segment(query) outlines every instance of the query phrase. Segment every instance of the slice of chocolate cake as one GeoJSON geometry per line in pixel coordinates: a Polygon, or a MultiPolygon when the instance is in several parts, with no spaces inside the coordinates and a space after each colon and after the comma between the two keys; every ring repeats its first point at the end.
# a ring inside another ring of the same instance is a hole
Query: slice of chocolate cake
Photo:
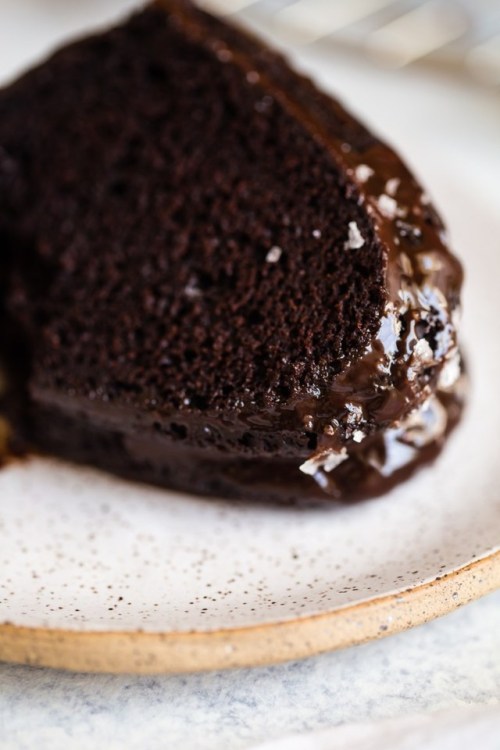
{"type": "Polygon", "coordinates": [[[290,69],[283,59],[252,39],[181,0],[167,0],[145,9],[117,28],[68,47],[0,93],[0,218],[3,357],[9,382],[3,408],[10,421],[13,442],[138,479],[205,494],[284,501],[331,496],[344,499],[381,492],[437,450],[458,413],[457,385],[461,370],[455,332],[462,268],[446,247],[442,223],[420,187],[397,156],[336,103],[290,69]]]}

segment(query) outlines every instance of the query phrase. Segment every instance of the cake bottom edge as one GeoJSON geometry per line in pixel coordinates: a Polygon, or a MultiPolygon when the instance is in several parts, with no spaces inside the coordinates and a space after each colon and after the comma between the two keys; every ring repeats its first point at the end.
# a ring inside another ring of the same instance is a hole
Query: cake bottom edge
{"type": "Polygon", "coordinates": [[[29,426],[3,428],[6,461],[36,453],[48,454],[79,464],[90,465],[126,479],[150,484],[179,492],[248,502],[302,505],[344,504],[382,495],[404,482],[420,468],[430,464],[440,453],[450,433],[459,422],[464,406],[463,385],[449,394],[438,393],[411,415],[408,421],[367,438],[361,445],[353,445],[340,462],[305,473],[301,458],[245,457],[161,439],[156,435],[123,433],[115,429],[98,427],[82,419],[81,415],[64,413],[53,408],[38,406],[30,412],[29,426]]]}

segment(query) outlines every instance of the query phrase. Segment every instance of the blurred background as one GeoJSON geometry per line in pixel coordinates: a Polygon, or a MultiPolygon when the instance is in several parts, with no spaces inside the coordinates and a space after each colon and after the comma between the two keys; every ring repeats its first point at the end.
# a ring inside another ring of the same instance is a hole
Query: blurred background
{"type": "Polygon", "coordinates": [[[496,0],[217,0],[202,0],[201,4],[210,10],[237,18],[266,32],[276,42],[284,46],[309,44],[322,40],[362,55],[379,65],[397,68],[416,63],[423,63],[458,71],[466,76],[476,78],[483,84],[500,87],[500,3],[496,0]]]}
{"type": "MultiPolygon", "coordinates": [[[[199,0],[199,4],[211,11],[255,27],[272,38],[273,42],[285,47],[306,45],[322,40],[364,56],[378,65],[397,68],[416,63],[445,68],[476,79],[483,84],[500,88],[500,2],[496,0],[199,0]]],[[[50,26],[51,14],[56,13],[62,26],[71,27],[90,14],[103,19],[115,10],[138,6],[140,2],[104,0],[22,0],[2,0],[0,10],[17,19],[37,17],[41,25],[50,26]]],[[[0,55],[7,59],[16,40],[5,33],[0,55]]]]}
{"type": "MultiPolygon", "coordinates": [[[[323,42],[359,55],[382,67],[399,68],[414,64],[422,64],[455,72],[500,90],[500,0],[198,0],[198,4],[210,11],[255,28],[272,39],[273,43],[286,48],[323,42]]],[[[8,34],[9,26],[13,23],[36,19],[40,27],[29,41],[38,46],[43,35],[43,27],[52,28],[52,15],[56,13],[61,29],[79,28],[80,20],[92,17],[99,21],[142,4],[139,0],[26,0],[2,0],[0,26],[5,24],[0,51],[0,66],[11,58],[17,39],[8,34]]]]}

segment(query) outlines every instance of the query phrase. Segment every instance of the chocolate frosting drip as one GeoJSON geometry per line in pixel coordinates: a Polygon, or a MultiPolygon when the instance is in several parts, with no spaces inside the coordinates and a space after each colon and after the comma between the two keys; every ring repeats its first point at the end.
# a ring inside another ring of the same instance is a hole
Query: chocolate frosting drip
{"type": "MultiPolygon", "coordinates": [[[[367,138],[366,148],[357,149],[340,138],[331,125],[335,122],[356,123],[338,103],[317,91],[307,78],[291,79],[288,69],[279,56],[264,49],[250,37],[244,36],[238,51],[229,46],[225,26],[183,3],[159,0],[158,5],[168,11],[170,22],[181,25],[184,33],[213,52],[221,62],[238,66],[305,127],[314,139],[324,147],[345,177],[345,193],[365,205],[385,253],[387,300],[378,332],[363,354],[350,363],[319,396],[298,399],[276,412],[254,416],[242,413],[239,419],[255,427],[280,424],[285,429],[294,426],[320,435],[316,452],[312,457],[319,469],[335,454],[343,455],[367,437],[390,427],[428,400],[435,391],[451,392],[462,370],[457,342],[457,319],[459,295],[463,277],[461,265],[448,249],[444,226],[428,198],[396,153],[384,143],[367,138]],[[206,22],[212,27],[210,37],[206,33],[206,22]]],[[[346,252],[354,252],[364,241],[356,224],[346,227],[346,252]]],[[[335,483],[322,472],[320,483],[325,491],[336,492],[335,483]]]]}

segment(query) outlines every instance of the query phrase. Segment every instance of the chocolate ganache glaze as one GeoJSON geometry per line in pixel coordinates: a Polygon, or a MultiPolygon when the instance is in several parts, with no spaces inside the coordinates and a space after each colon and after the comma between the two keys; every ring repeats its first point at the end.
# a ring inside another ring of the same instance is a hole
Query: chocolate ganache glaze
{"type": "MultiPolygon", "coordinates": [[[[223,36],[208,42],[219,58],[237,65],[252,76],[296,118],[307,127],[312,136],[327,149],[346,177],[346,191],[367,207],[378,235],[387,250],[386,271],[388,298],[378,332],[363,354],[350,364],[330,383],[327,391],[289,405],[284,412],[268,416],[273,423],[283,416],[283,427],[289,427],[289,413],[292,408],[307,430],[320,435],[317,449],[300,467],[302,472],[313,477],[324,492],[338,498],[361,491],[360,475],[365,475],[365,490],[377,494],[389,486],[388,477],[411,464],[420,462],[434,455],[436,446],[457,419],[460,412],[463,390],[462,362],[457,340],[460,312],[459,299],[463,276],[461,264],[448,248],[445,227],[426,194],[397,154],[380,141],[360,152],[331,132],[330,121],[349,117],[339,103],[318,92],[308,78],[292,76],[285,66],[276,68],[277,57],[247,36],[245,50],[231,50],[223,36]],[[348,459],[355,460],[357,470],[331,473],[348,459]]],[[[207,43],[204,32],[189,15],[178,14],[177,20],[198,43],[207,43]]],[[[364,241],[354,223],[349,229],[346,251],[357,249],[364,241]]],[[[175,13],[179,6],[166,0],[157,3],[175,13]]]]}
{"type": "MultiPolygon", "coordinates": [[[[394,151],[370,135],[335,101],[318,91],[310,81],[292,71],[281,57],[255,40],[180,0],[158,0],[153,9],[143,12],[152,24],[162,18],[171,33],[184,39],[191,48],[201,49],[220,66],[237,69],[263,106],[276,106],[303,129],[335,167],[345,199],[355,203],[363,213],[364,226],[354,220],[347,222],[343,251],[352,255],[366,247],[368,236],[377,238],[383,265],[385,297],[377,323],[361,349],[353,349],[329,379],[319,378],[316,386],[292,392],[287,398],[258,403],[243,396],[229,408],[194,409],[188,397],[170,409],[169,425],[164,427],[164,416],[149,408],[142,411],[128,402],[84,396],[77,387],[55,389],[33,375],[37,365],[26,364],[21,391],[24,407],[19,407],[19,396],[10,400],[15,443],[34,446],[78,461],[89,462],[122,475],[201,493],[260,500],[287,501],[338,499],[343,501],[382,493],[408,475],[417,466],[433,458],[458,419],[462,405],[463,375],[457,335],[462,268],[447,247],[444,225],[422,189],[394,151]],[[342,137],[352,129],[359,134],[354,138],[342,137]]],[[[19,315],[20,290],[15,286],[7,306],[13,329],[26,338],[24,309],[19,315]]],[[[283,249],[273,247],[267,261],[278,262],[283,249]]],[[[199,289],[190,285],[188,295],[196,299],[199,289]]]]}

